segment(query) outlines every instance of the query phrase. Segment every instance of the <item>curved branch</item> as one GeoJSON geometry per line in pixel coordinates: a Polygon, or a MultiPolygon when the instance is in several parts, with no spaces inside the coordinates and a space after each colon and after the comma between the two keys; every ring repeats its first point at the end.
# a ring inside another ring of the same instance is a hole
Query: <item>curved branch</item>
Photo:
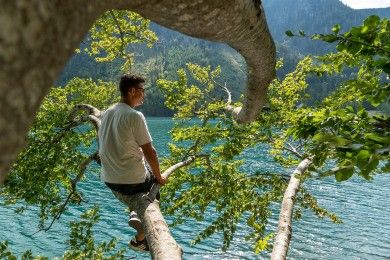
{"type": "Polygon", "coordinates": [[[238,123],[246,123],[254,120],[265,104],[267,87],[275,77],[276,51],[274,43],[267,24],[264,10],[260,1],[245,0],[209,1],[206,6],[202,0],[197,2],[184,0],[178,1],[172,1],[166,0],[147,2],[139,0],[132,1],[121,1],[118,8],[132,10],[151,20],[169,28],[191,36],[218,42],[226,43],[233,48],[243,56],[247,64],[247,86],[242,108],[230,108],[238,123]],[[177,9],[180,5],[180,11],[177,9]]]}
{"type": "Polygon", "coordinates": [[[235,107],[231,105],[232,102],[231,93],[227,87],[226,86],[226,82],[224,87],[223,85],[224,90],[226,91],[228,95],[228,99],[226,105],[225,110],[231,113],[234,119],[238,120],[239,116],[240,111],[241,113],[242,107],[235,107]]]}
{"type": "Polygon", "coordinates": [[[101,124],[101,119],[93,115],[85,115],[87,116],[83,116],[79,122],[80,122],[80,124],[84,122],[91,122],[94,126],[96,130],[97,133],[100,128],[101,124]]]}
{"type": "Polygon", "coordinates": [[[100,110],[93,106],[88,104],[78,104],[74,106],[71,111],[68,118],[69,121],[73,121],[76,117],[78,112],[81,111],[85,111],[89,114],[99,118],[101,117],[102,113],[100,110]]]}
{"type": "Polygon", "coordinates": [[[292,219],[294,203],[295,197],[298,191],[301,182],[300,177],[308,169],[312,162],[312,158],[306,158],[300,162],[297,168],[296,168],[291,176],[288,186],[284,194],[279,219],[277,236],[276,236],[272,253],[271,258],[273,260],[282,260],[286,259],[290,241],[292,236],[292,219]]]}
{"type": "Polygon", "coordinates": [[[227,87],[226,86],[226,81],[225,84],[223,87],[225,91],[226,91],[228,96],[227,105],[230,105],[232,101],[232,98],[231,93],[227,87]]]}
{"type": "MultiPolygon", "coordinates": [[[[192,163],[195,159],[197,157],[193,156],[190,156],[190,157],[183,161],[175,164],[176,165],[173,165],[166,170],[164,171],[162,175],[165,177],[169,177],[172,173],[178,169],[188,165],[192,163]]],[[[158,183],[154,183],[151,189],[145,196],[145,197],[148,201],[152,202],[155,200],[156,196],[159,191],[161,187],[162,186],[158,183]]]]}
{"type": "Polygon", "coordinates": [[[110,10],[109,12],[113,19],[116,26],[120,33],[121,45],[121,49],[122,55],[125,55],[125,51],[124,50],[125,48],[124,33],[113,11],[114,10],[110,10]]]}
{"type": "Polygon", "coordinates": [[[66,128],[66,129],[70,129],[80,125],[81,124],[85,122],[91,122],[95,127],[97,133],[99,129],[100,129],[102,113],[102,111],[91,105],[87,104],[76,104],[72,109],[68,117],[69,122],[66,128]],[[84,111],[88,113],[87,115],[84,115],[79,118],[77,118],[77,116],[80,111],[84,111]]]}
{"type": "Polygon", "coordinates": [[[243,107],[235,107],[231,105],[232,101],[232,98],[231,91],[227,88],[226,83],[223,85],[213,80],[213,83],[220,87],[221,88],[226,92],[228,97],[227,98],[226,105],[224,109],[232,115],[235,120],[238,120],[238,116],[242,108],[243,107]]]}

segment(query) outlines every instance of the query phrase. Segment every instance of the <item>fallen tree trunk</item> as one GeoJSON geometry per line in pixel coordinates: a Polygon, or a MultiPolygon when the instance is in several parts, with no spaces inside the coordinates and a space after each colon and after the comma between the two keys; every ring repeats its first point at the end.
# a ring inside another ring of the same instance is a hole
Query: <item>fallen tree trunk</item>
{"type": "Polygon", "coordinates": [[[281,209],[279,217],[278,230],[277,236],[276,236],[271,257],[272,260],[282,260],[286,259],[290,241],[292,236],[292,221],[294,202],[295,197],[299,189],[300,183],[300,176],[308,169],[312,162],[313,161],[307,158],[300,162],[300,163],[291,176],[288,186],[285,192],[283,197],[281,209]]]}
{"type": "Polygon", "coordinates": [[[173,1],[167,0],[155,1],[129,0],[125,1],[115,0],[88,1],[80,0],[59,1],[45,0],[36,1],[28,0],[0,0],[0,68],[0,112],[0,151],[0,185],[4,181],[13,160],[26,144],[25,136],[39,106],[70,57],[97,18],[105,12],[112,9],[125,9],[134,11],[162,25],[191,36],[228,44],[244,56],[248,66],[248,81],[243,108],[231,109],[239,123],[253,121],[265,103],[267,87],[275,75],[275,47],[266,22],[265,14],[260,1],[254,0],[235,0],[197,1],[187,0],[173,1]]]}

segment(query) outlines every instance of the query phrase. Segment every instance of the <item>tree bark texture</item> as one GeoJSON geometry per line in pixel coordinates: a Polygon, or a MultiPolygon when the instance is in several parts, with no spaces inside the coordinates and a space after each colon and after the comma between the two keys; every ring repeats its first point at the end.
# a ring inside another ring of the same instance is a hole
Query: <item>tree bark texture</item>
{"type": "Polygon", "coordinates": [[[283,197],[280,215],[279,214],[278,232],[275,240],[271,257],[272,260],[282,260],[286,259],[288,251],[289,245],[292,235],[292,221],[294,202],[295,197],[299,189],[300,183],[299,176],[303,174],[308,168],[312,162],[310,159],[304,159],[300,163],[291,176],[288,186],[285,192],[283,197]]]}
{"type": "Polygon", "coordinates": [[[243,107],[234,110],[238,122],[248,122],[253,120],[259,112],[265,101],[267,87],[275,75],[275,47],[267,26],[264,11],[261,6],[261,1],[251,0],[217,0],[213,1],[199,0],[153,0],[149,1],[137,0],[107,0],[95,1],[73,0],[64,1],[58,0],[0,0],[0,90],[1,94],[0,101],[0,183],[4,180],[12,162],[20,151],[26,145],[25,136],[29,127],[40,104],[68,60],[96,19],[108,9],[125,9],[137,12],[155,22],[188,35],[213,41],[226,43],[242,54],[248,65],[248,83],[243,107]]]}
{"type": "Polygon", "coordinates": [[[145,194],[138,194],[130,196],[126,196],[114,191],[114,195],[123,203],[129,207],[129,209],[136,212],[140,219],[149,245],[151,255],[153,259],[165,260],[172,260],[181,259],[182,255],[182,249],[176,242],[172,236],[163,216],[160,211],[158,203],[156,200],[152,203],[146,198],[145,194]]]}
{"type": "Polygon", "coordinates": [[[63,68],[66,62],[71,56],[93,23],[105,9],[96,1],[71,0],[67,1],[45,0],[0,0],[0,98],[0,152],[0,184],[4,180],[12,162],[20,151],[26,144],[25,136],[39,106],[63,68]]]}

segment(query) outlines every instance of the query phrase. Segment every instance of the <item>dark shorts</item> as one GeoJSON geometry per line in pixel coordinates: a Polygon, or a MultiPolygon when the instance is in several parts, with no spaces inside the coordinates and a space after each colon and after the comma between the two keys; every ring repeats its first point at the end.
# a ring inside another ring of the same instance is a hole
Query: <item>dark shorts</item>
{"type": "MultiPolygon", "coordinates": [[[[131,184],[121,184],[109,183],[105,182],[106,185],[112,190],[120,193],[124,195],[133,195],[139,193],[144,193],[150,191],[151,188],[156,181],[154,176],[149,169],[145,180],[143,183],[131,184]]],[[[156,197],[157,200],[161,199],[160,198],[160,193],[158,193],[156,197]]]]}

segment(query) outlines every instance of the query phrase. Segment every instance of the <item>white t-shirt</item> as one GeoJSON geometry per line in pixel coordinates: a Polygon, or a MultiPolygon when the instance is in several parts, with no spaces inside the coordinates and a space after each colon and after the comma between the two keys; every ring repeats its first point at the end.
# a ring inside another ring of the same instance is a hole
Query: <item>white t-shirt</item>
{"type": "Polygon", "coordinates": [[[147,170],[145,164],[143,153],[140,146],[152,141],[145,119],[142,113],[135,110],[125,103],[117,103],[104,112],[98,135],[99,137],[99,152],[101,160],[102,169],[101,176],[101,180],[105,182],[119,184],[132,184],[141,183],[145,181],[147,170]]]}

